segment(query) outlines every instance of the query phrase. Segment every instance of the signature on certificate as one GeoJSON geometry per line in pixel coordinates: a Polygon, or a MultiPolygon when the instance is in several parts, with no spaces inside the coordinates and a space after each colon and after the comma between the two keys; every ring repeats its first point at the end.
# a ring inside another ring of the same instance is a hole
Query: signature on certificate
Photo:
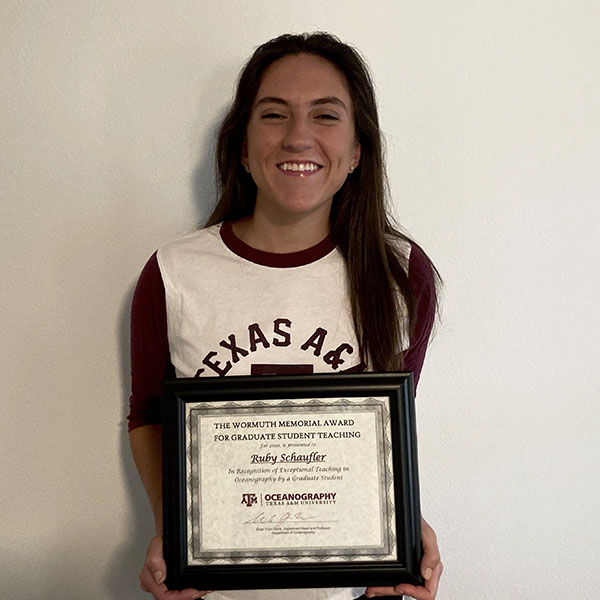
{"type": "Polygon", "coordinates": [[[311,515],[305,515],[301,512],[292,513],[288,511],[279,514],[275,513],[268,515],[263,511],[243,522],[244,525],[249,524],[269,524],[278,527],[286,523],[300,523],[314,519],[315,517],[311,515]]]}

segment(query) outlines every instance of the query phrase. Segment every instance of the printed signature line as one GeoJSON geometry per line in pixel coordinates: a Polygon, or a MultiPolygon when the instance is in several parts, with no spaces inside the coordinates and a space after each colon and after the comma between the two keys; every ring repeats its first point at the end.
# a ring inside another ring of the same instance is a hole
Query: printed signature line
{"type": "MultiPolygon", "coordinates": [[[[296,523],[302,523],[308,525],[318,523],[338,523],[338,520],[330,521],[321,521],[307,520],[293,521],[289,520],[285,520],[281,525],[296,523]]],[[[258,522],[256,523],[247,523],[245,524],[268,525],[280,525],[277,523],[267,523],[269,522],[262,523],[258,522]]]]}

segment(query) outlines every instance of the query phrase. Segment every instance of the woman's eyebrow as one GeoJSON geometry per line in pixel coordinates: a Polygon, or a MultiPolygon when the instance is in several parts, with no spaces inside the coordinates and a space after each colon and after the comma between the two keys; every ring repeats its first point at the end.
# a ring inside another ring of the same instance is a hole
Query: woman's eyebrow
{"type": "Polygon", "coordinates": [[[333,96],[329,96],[327,97],[319,98],[311,101],[311,105],[334,104],[339,106],[345,110],[348,110],[345,104],[340,98],[333,96]]]}
{"type": "MultiPolygon", "coordinates": [[[[326,96],[328,97],[318,98],[310,101],[310,105],[313,106],[327,104],[334,104],[339,106],[345,110],[347,110],[345,103],[339,98],[335,96],[326,96]]],[[[283,98],[271,96],[267,96],[262,98],[256,102],[255,106],[266,104],[275,104],[288,106],[289,102],[283,98]]]]}
{"type": "Polygon", "coordinates": [[[285,100],[282,98],[271,96],[267,96],[262,98],[255,103],[255,106],[258,106],[262,104],[275,104],[288,105],[289,103],[285,100]]]}

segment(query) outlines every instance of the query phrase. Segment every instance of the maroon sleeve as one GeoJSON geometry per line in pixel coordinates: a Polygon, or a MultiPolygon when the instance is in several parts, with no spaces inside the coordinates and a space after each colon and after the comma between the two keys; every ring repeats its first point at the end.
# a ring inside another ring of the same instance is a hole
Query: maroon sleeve
{"type": "Polygon", "coordinates": [[[130,411],[128,417],[128,430],[130,431],[140,426],[160,423],[160,402],[162,391],[162,383],[165,378],[174,377],[174,369],[171,363],[168,343],[165,292],[162,278],[155,253],[148,261],[139,278],[132,301],[131,320],[131,367],[132,393],[130,397],[130,411]]]}
{"type": "Polygon", "coordinates": [[[422,249],[413,242],[409,262],[409,282],[415,299],[416,315],[415,326],[410,339],[410,346],[405,352],[403,358],[404,362],[403,369],[412,371],[414,376],[415,393],[417,387],[426,353],[429,339],[435,319],[436,309],[436,299],[435,280],[432,267],[427,257],[422,249]]]}

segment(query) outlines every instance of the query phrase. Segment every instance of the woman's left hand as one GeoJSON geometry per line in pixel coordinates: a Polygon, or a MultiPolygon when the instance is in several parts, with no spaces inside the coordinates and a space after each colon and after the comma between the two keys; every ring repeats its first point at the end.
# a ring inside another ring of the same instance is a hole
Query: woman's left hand
{"type": "Polygon", "coordinates": [[[409,584],[401,584],[391,587],[368,587],[364,593],[368,598],[380,596],[409,596],[419,600],[434,600],[436,596],[440,578],[442,573],[443,567],[440,559],[440,555],[435,532],[426,521],[422,518],[422,541],[424,553],[421,563],[421,573],[425,581],[424,586],[416,586],[409,584]]]}

